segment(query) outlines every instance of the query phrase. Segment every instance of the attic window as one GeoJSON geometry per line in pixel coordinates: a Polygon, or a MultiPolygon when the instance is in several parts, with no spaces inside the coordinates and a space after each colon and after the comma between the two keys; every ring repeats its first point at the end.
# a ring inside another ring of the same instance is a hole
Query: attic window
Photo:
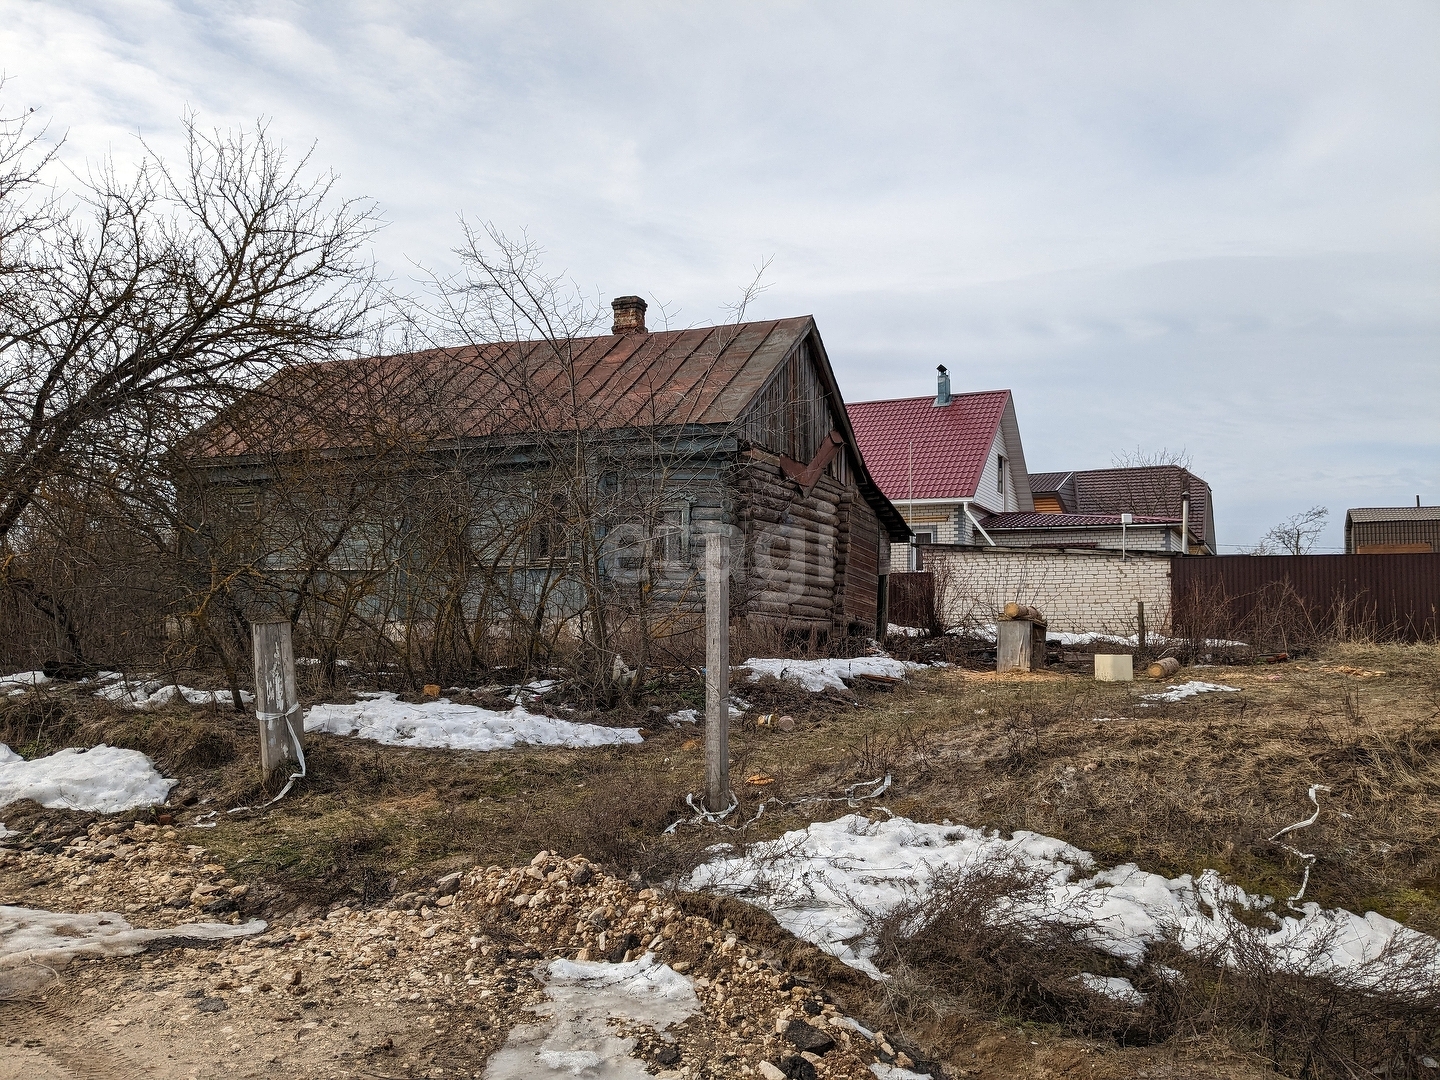
{"type": "Polygon", "coordinates": [[[997,490],[1002,502],[1006,494],[1006,471],[1007,459],[1002,455],[997,455],[997,490]]]}

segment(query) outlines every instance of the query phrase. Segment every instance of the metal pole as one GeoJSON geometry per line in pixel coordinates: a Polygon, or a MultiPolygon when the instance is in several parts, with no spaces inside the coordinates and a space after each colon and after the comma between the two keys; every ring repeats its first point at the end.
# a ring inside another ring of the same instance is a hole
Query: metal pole
{"type": "Polygon", "coordinates": [[[730,567],[729,540],[724,535],[710,534],[706,536],[705,566],[706,624],[706,719],[705,742],[706,768],[706,806],[713,814],[725,811],[730,804],[728,745],[729,706],[728,695],[729,645],[728,634],[729,612],[728,591],[730,567]]]}

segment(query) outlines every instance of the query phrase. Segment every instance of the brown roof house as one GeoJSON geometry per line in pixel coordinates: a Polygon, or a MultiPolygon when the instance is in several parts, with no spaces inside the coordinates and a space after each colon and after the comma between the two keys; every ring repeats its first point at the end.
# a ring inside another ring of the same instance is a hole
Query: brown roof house
{"type": "Polygon", "coordinates": [[[1440,552],[1440,506],[1421,506],[1417,495],[1416,505],[1412,507],[1352,508],[1347,511],[1345,526],[1345,549],[1347,554],[1387,554],[1440,552]]]}
{"type": "Polygon", "coordinates": [[[1033,473],[1028,477],[1036,514],[1022,518],[1004,518],[987,522],[986,529],[1005,534],[1007,543],[1015,542],[1022,534],[1033,544],[1053,544],[1057,538],[1071,540],[1071,546],[1120,547],[1120,516],[1130,514],[1125,540],[1130,549],[1181,552],[1180,530],[1188,526],[1189,540],[1184,549],[1188,554],[1216,554],[1212,492],[1204,480],[1179,465],[1157,465],[1062,472],[1033,473]]]}
{"type": "Polygon", "coordinates": [[[647,330],[643,299],[615,299],[612,333],[596,336],[497,343],[297,366],[281,371],[224,413],[186,446],[183,483],[197,535],[239,565],[290,612],[403,626],[449,622],[466,634],[518,623],[567,625],[587,640],[636,618],[652,628],[703,606],[703,536],[716,531],[732,537],[732,615],[804,634],[876,631],[891,541],[909,537],[904,521],[869,475],[814,320],[807,317],[660,332],[647,330]],[[357,592],[364,598],[348,606],[317,600],[357,592]]]}
{"type": "Polygon", "coordinates": [[[923,569],[923,547],[930,544],[995,548],[1032,547],[1146,551],[1165,553],[1214,553],[1214,526],[1210,488],[1201,478],[1176,465],[1028,474],[1013,397],[1009,390],[951,394],[947,369],[941,366],[936,396],[855,403],[848,408],[859,444],[876,482],[905,517],[916,540],[899,568],[923,569]],[[1190,542],[1184,546],[1180,536],[1188,524],[1190,542]]]}

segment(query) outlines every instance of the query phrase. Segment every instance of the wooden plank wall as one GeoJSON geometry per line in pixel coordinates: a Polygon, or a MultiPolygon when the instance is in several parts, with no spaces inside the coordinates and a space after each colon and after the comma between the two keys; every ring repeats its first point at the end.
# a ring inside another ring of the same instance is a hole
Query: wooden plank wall
{"type": "MultiPolygon", "coordinates": [[[[741,437],[756,446],[807,464],[814,456],[821,442],[836,425],[814,363],[814,351],[807,340],[800,343],[783,364],[778,367],[741,422],[741,437]]],[[[839,454],[825,472],[844,483],[847,479],[846,454],[839,454]]]]}
{"type": "Polygon", "coordinates": [[[832,477],[822,477],[808,496],[802,497],[795,484],[784,476],[777,465],[751,461],[740,472],[737,483],[740,499],[740,525],[745,536],[747,572],[745,614],[767,622],[799,630],[830,632],[835,618],[839,505],[846,492],[832,477]]]}
{"type": "MultiPolygon", "coordinates": [[[[850,491],[844,496],[841,506],[838,565],[842,568],[837,590],[842,599],[841,612],[845,626],[838,627],[843,631],[856,624],[873,632],[878,614],[880,545],[882,541],[880,524],[872,509],[858,491],[850,491]]],[[[888,544],[888,536],[883,542],[888,544]]]]}

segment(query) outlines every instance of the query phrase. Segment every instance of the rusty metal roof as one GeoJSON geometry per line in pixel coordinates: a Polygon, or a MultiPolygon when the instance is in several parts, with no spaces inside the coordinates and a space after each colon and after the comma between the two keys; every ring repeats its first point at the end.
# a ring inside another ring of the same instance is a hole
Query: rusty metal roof
{"type": "Polygon", "coordinates": [[[370,445],[380,441],[455,442],[539,432],[726,424],[736,420],[790,352],[815,327],[812,316],[683,330],[470,346],[295,366],[279,372],[201,431],[186,447],[189,457],[224,458],[370,445]]]}

